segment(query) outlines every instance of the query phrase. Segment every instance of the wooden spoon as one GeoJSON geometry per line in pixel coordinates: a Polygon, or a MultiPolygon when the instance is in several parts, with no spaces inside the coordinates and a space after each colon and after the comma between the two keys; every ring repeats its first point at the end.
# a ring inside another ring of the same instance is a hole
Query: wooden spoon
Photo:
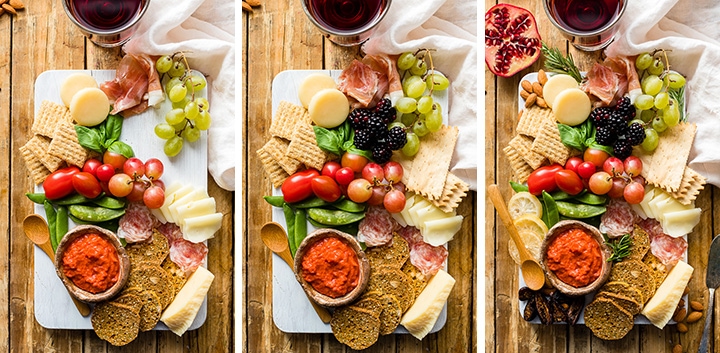
{"type": "Polygon", "coordinates": [[[533,290],[538,290],[542,288],[545,282],[545,275],[544,271],[538,262],[534,259],[525,246],[523,241],[518,232],[510,215],[505,202],[501,194],[497,185],[493,184],[488,187],[488,194],[497,211],[500,218],[507,229],[518,250],[521,262],[521,272],[526,285],[533,290]]]}
{"type": "MultiPolygon", "coordinates": [[[[284,229],[277,222],[267,222],[261,229],[261,238],[264,244],[272,251],[283,259],[291,269],[294,269],[294,262],[289,247],[287,235],[284,229]]],[[[329,323],[331,319],[330,313],[324,308],[320,306],[314,301],[308,297],[310,302],[322,321],[325,323],[329,323]]]]}
{"type": "MultiPolygon", "coordinates": [[[[54,263],[55,258],[54,253],[50,241],[50,235],[46,221],[40,216],[36,214],[29,214],[23,221],[23,229],[28,239],[29,239],[47,254],[54,263]]],[[[71,295],[70,296],[73,302],[83,317],[90,315],[91,310],[86,303],[81,302],[71,295]]]]}

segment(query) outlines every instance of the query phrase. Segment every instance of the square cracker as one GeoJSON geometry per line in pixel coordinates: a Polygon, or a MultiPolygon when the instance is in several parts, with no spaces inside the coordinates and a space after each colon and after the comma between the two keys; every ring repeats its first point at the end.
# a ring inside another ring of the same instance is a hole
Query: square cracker
{"type": "Polygon", "coordinates": [[[450,212],[454,211],[465,196],[466,196],[469,189],[469,185],[452,173],[448,172],[442,194],[440,198],[432,201],[433,204],[444,212],[450,212]]]}
{"type": "Polygon", "coordinates": [[[47,169],[53,172],[60,168],[63,164],[63,160],[59,158],[48,153],[51,141],[52,140],[41,135],[36,135],[28,141],[24,146],[31,151],[36,156],[47,169]]]}
{"type": "Polygon", "coordinates": [[[532,137],[537,138],[542,130],[543,125],[547,122],[554,122],[555,118],[551,109],[540,107],[534,104],[532,107],[524,110],[519,118],[516,130],[517,133],[532,137]]]}
{"type": "Polygon", "coordinates": [[[281,187],[282,183],[290,176],[269,153],[262,148],[256,151],[265,171],[274,187],[277,188],[281,187]]]}
{"type": "Polygon", "coordinates": [[[308,167],[314,168],[318,170],[322,169],[325,162],[329,159],[329,155],[325,152],[317,145],[316,138],[313,127],[311,126],[309,122],[297,124],[289,144],[286,155],[288,157],[300,161],[308,167]]]}
{"type": "Polygon", "coordinates": [[[557,124],[553,122],[546,122],[543,126],[537,138],[533,142],[531,150],[547,158],[552,162],[558,163],[564,165],[571,154],[571,150],[566,146],[562,142],[557,124]]]}
{"type": "Polygon", "coordinates": [[[31,129],[33,133],[53,138],[56,127],[62,122],[72,123],[72,118],[68,109],[63,105],[47,100],[41,102],[40,110],[35,115],[31,129]]]}
{"type": "Polygon", "coordinates": [[[38,157],[25,145],[19,148],[25,162],[25,164],[31,175],[35,184],[38,185],[42,183],[48,175],[52,174],[42,163],[38,157]]]}
{"type": "Polygon", "coordinates": [[[696,199],[699,192],[703,189],[706,182],[706,178],[686,165],[683,175],[681,183],[678,191],[669,193],[670,195],[684,205],[689,205],[696,199]]]}
{"type": "Polygon", "coordinates": [[[310,117],[306,109],[301,106],[285,101],[281,101],[273,119],[269,131],[271,135],[283,138],[287,140],[291,140],[297,126],[301,124],[310,123],[311,121],[310,117]]]}
{"type": "Polygon", "coordinates": [[[503,150],[505,154],[509,161],[513,174],[515,181],[519,183],[523,183],[527,180],[529,176],[533,171],[533,170],[522,157],[513,147],[508,145],[503,150]]]}
{"type": "Polygon", "coordinates": [[[77,134],[72,123],[63,121],[59,123],[49,147],[48,153],[64,160],[69,164],[82,168],[89,153],[79,144],[77,134]]]}
{"type": "Polygon", "coordinates": [[[294,174],[301,167],[302,163],[295,159],[286,156],[288,148],[290,142],[281,138],[272,136],[262,148],[273,157],[274,160],[290,175],[294,174]]]}
{"type": "Polygon", "coordinates": [[[430,200],[438,200],[442,195],[443,189],[452,157],[458,137],[458,128],[455,126],[449,126],[443,125],[439,131],[425,136],[420,149],[413,159],[411,174],[409,178],[409,182],[406,186],[410,189],[421,194],[430,200]]]}
{"type": "Polygon", "coordinates": [[[535,152],[532,149],[533,143],[533,139],[530,137],[522,135],[517,135],[509,141],[509,145],[513,147],[525,160],[534,170],[540,167],[546,159],[545,156],[535,152]]]}
{"type": "Polygon", "coordinates": [[[651,155],[645,155],[640,157],[643,162],[643,169],[641,174],[645,177],[646,181],[662,188],[669,192],[678,192],[680,188],[697,127],[695,124],[687,123],[681,123],[665,131],[659,145],[651,155]]]}

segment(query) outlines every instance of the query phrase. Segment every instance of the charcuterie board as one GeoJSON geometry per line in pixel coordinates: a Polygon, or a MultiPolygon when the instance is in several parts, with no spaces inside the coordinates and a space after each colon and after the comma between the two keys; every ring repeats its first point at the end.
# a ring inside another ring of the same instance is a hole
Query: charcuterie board
{"type": "MultiPolygon", "coordinates": [[[[275,324],[281,331],[291,333],[332,333],[330,325],[322,322],[307,299],[301,286],[296,279],[293,271],[279,256],[272,254],[272,274],[273,320],[275,324]]],[[[313,73],[321,73],[329,75],[337,80],[342,70],[292,70],[279,73],[272,82],[272,111],[274,116],[281,101],[287,101],[299,105],[298,89],[304,78],[313,73]]],[[[287,229],[283,212],[281,208],[273,207],[272,212],[272,220],[278,223],[287,229]]],[[[445,306],[431,331],[433,333],[439,331],[445,324],[447,317],[447,306],[445,306]]],[[[436,92],[432,95],[435,101],[446,107],[448,101],[447,90],[440,92],[436,92]]],[[[409,333],[403,327],[399,326],[394,333],[409,333]]],[[[280,189],[273,189],[273,195],[281,195],[280,189]]],[[[443,111],[443,120],[447,124],[447,112],[443,111]]],[[[314,230],[313,226],[308,224],[308,232],[314,230]]]]}
{"type": "MultiPolygon", "coordinates": [[[[136,156],[144,160],[152,157],[160,159],[164,165],[164,173],[161,179],[169,186],[173,181],[205,188],[207,184],[207,134],[203,133],[198,141],[186,144],[178,156],[170,158],[163,153],[164,140],[159,139],[153,132],[154,126],[164,120],[164,113],[170,109],[171,102],[166,100],[157,108],[150,108],[141,114],[125,119],[120,139],[132,147],[136,156]]],[[[53,261],[39,248],[35,246],[34,257],[34,310],[36,319],[41,326],[52,329],[73,329],[92,330],[90,316],[82,317],[75,307],[63,284],[56,273],[53,261]]],[[[42,72],[35,81],[34,111],[38,111],[43,100],[61,103],[60,86],[64,79],[74,73],[86,73],[94,77],[100,83],[113,79],[115,75],[115,70],[61,70],[42,72]]],[[[204,322],[207,315],[207,299],[205,299],[189,330],[198,329],[204,322]]],[[[35,204],[34,212],[45,217],[43,206],[35,204]]],[[[195,94],[203,97],[207,97],[207,90],[203,89],[195,94]]],[[[156,326],[155,330],[168,330],[162,322],[156,326]]],[[[43,192],[42,186],[36,186],[36,192],[43,192]]],[[[71,219],[70,228],[75,227],[71,219]]]]}

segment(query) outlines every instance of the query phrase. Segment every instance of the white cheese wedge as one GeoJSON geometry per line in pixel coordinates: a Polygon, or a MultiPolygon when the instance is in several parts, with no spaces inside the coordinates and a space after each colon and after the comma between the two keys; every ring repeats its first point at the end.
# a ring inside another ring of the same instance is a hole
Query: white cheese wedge
{"type": "Polygon", "coordinates": [[[94,126],[103,122],[110,111],[110,104],[107,96],[103,91],[96,87],[86,88],[81,89],[74,94],[70,103],[69,108],[73,120],[80,125],[87,126],[94,126]]]}
{"type": "Polygon", "coordinates": [[[209,197],[205,190],[194,189],[193,191],[182,197],[176,200],[168,206],[168,210],[172,218],[176,224],[180,224],[180,217],[177,210],[187,204],[194,201],[198,201],[209,197]]]}
{"type": "Polygon", "coordinates": [[[62,83],[60,89],[60,93],[61,99],[63,103],[66,107],[69,107],[73,97],[77,92],[84,88],[98,88],[98,84],[96,80],[91,76],[87,74],[83,73],[75,73],[68,76],[62,83]]]}
{"type": "Polygon", "coordinates": [[[415,337],[421,340],[429,333],[437,320],[442,309],[455,283],[455,279],[443,270],[439,270],[430,280],[413,304],[403,316],[400,323],[415,337]]]}
{"type": "Polygon", "coordinates": [[[326,128],[333,128],[338,126],[344,122],[349,112],[349,102],[344,93],[336,89],[323,89],[314,94],[308,106],[308,112],[313,122],[317,125],[326,128]]]}
{"type": "Polygon", "coordinates": [[[396,219],[401,218],[403,223],[404,223],[403,227],[408,225],[412,226],[416,225],[413,223],[409,213],[410,208],[414,205],[415,201],[415,195],[411,193],[406,193],[406,203],[404,209],[400,213],[390,214],[396,219]]]}
{"type": "Polygon", "coordinates": [[[557,96],[564,90],[574,88],[578,88],[578,82],[571,76],[564,74],[558,74],[549,78],[543,87],[543,96],[547,104],[552,108],[554,107],[554,101],[557,96]]]}
{"type": "Polygon", "coordinates": [[[459,231],[462,225],[463,216],[457,215],[456,216],[448,217],[424,222],[424,227],[421,229],[424,241],[433,246],[439,246],[444,244],[453,239],[454,235],[459,231]]]}
{"type": "Polygon", "coordinates": [[[308,108],[310,102],[316,93],[324,89],[337,89],[336,84],[334,79],[328,75],[317,73],[308,76],[303,80],[298,89],[300,101],[304,108],[308,108]]]}
{"type": "Polygon", "coordinates": [[[177,220],[179,225],[182,226],[185,224],[185,219],[211,214],[216,212],[216,206],[215,199],[210,197],[211,198],[205,198],[187,203],[177,208],[178,219],[177,220]]]}
{"type": "Polygon", "coordinates": [[[160,319],[171,331],[180,336],[189,328],[195,318],[206,295],[210,286],[214,279],[214,275],[201,265],[189,278],[162,315],[160,319]]]}
{"type": "Polygon", "coordinates": [[[642,315],[646,316],[652,324],[661,329],[664,327],[671,318],[682,296],[684,290],[690,280],[694,269],[689,265],[682,261],[678,261],[657,290],[651,299],[647,303],[641,312],[642,315]]]}
{"type": "Polygon", "coordinates": [[[159,221],[164,224],[168,222],[165,218],[161,210],[159,208],[157,209],[150,209],[151,214],[153,214],[158,220],[159,221]]]}
{"type": "MultiPolygon", "coordinates": [[[[176,223],[175,220],[169,210],[169,206],[177,200],[190,193],[194,191],[194,187],[191,185],[180,185],[182,186],[175,185],[175,188],[171,188],[172,192],[167,189],[165,200],[163,204],[159,209],[164,217],[168,222],[176,223]]],[[[168,188],[172,187],[172,185],[169,187],[168,188]]]]}
{"type": "Polygon", "coordinates": [[[667,199],[671,197],[670,195],[664,192],[659,192],[661,193],[655,192],[655,196],[652,200],[648,202],[648,205],[657,220],[662,221],[664,217],[664,213],[658,208],[659,204],[664,203],[667,199]]]}
{"type": "Polygon", "coordinates": [[[639,204],[631,204],[630,206],[635,213],[640,217],[643,219],[647,219],[648,217],[645,213],[641,205],[639,204]]]}
{"type": "Polygon", "coordinates": [[[652,200],[655,194],[657,189],[651,186],[647,187],[646,186],[645,194],[643,199],[639,204],[647,218],[656,218],[655,215],[649,207],[648,203],[652,200]]]}
{"type": "Polygon", "coordinates": [[[182,228],[183,238],[194,243],[199,243],[214,237],[215,233],[221,228],[222,222],[222,213],[212,213],[214,214],[209,214],[185,219],[184,225],[182,228]]]}
{"type": "Polygon", "coordinates": [[[424,199],[417,200],[412,207],[408,210],[408,214],[410,215],[411,221],[413,225],[418,226],[421,224],[422,220],[418,215],[418,211],[422,209],[424,209],[429,206],[431,206],[430,202],[423,198],[424,199]]]}
{"type": "Polygon", "coordinates": [[[561,91],[554,100],[552,108],[554,114],[558,122],[571,126],[575,126],[583,123],[588,117],[592,108],[590,99],[585,92],[578,88],[571,88],[561,91]]]}
{"type": "Polygon", "coordinates": [[[664,232],[672,237],[676,238],[692,232],[693,228],[699,223],[702,210],[699,208],[693,208],[693,209],[671,212],[665,213],[664,218],[661,224],[664,232]]]}
{"type": "Polygon", "coordinates": [[[680,211],[689,210],[693,208],[692,206],[688,205],[687,206],[682,204],[672,197],[670,197],[659,203],[657,205],[658,210],[664,214],[680,211]]]}

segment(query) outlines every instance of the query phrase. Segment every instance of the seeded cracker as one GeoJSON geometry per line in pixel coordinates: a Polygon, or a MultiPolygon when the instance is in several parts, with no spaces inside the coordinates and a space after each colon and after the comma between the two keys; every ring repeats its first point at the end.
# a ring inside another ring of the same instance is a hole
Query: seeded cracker
{"type": "Polygon", "coordinates": [[[372,268],[378,268],[381,266],[389,266],[395,268],[400,269],[409,257],[409,246],[406,240],[395,233],[390,243],[391,244],[375,247],[369,247],[365,252],[366,255],[372,268]]]}
{"type": "Polygon", "coordinates": [[[668,271],[667,267],[654,255],[649,251],[642,260],[642,261],[650,270],[655,281],[658,285],[662,283],[667,275],[668,271]]]}
{"type": "MultiPolygon", "coordinates": [[[[645,263],[635,260],[624,260],[613,265],[610,276],[609,281],[618,281],[625,282],[640,290],[644,299],[647,301],[653,296],[657,287],[655,281],[649,279],[653,279],[652,271],[645,263]]],[[[640,303],[644,305],[646,303],[640,303]]]]}
{"type": "Polygon", "coordinates": [[[289,176],[289,175],[278,163],[271,155],[262,148],[261,148],[256,152],[259,157],[265,171],[272,183],[275,188],[279,188],[282,184],[289,176]]]}
{"type": "Polygon", "coordinates": [[[520,183],[524,183],[528,179],[529,175],[534,171],[512,146],[506,146],[503,150],[505,154],[509,161],[511,168],[513,171],[513,176],[516,182],[520,183]]]}
{"type": "Polygon", "coordinates": [[[152,238],[148,241],[139,243],[128,244],[125,248],[132,264],[137,264],[145,262],[151,263],[157,265],[161,265],[169,253],[169,246],[167,238],[156,230],[153,230],[152,238]]]}
{"type": "Polygon", "coordinates": [[[563,144],[562,142],[557,124],[549,122],[543,125],[542,129],[537,137],[533,142],[531,149],[535,152],[548,158],[551,162],[555,162],[564,165],[567,160],[570,156],[570,149],[563,144]]]}
{"type": "Polygon", "coordinates": [[[308,167],[322,170],[324,163],[331,157],[319,147],[316,142],[316,137],[313,129],[309,122],[306,123],[298,124],[297,125],[288,147],[286,156],[298,160],[308,167]]]}
{"type": "Polygon", "coordinates": [[[272,156],[287,174],[291,175],[298,171],[302,165],[300,161],[286,156],[290,141],[278,137],[273,136],[262,148],[272,156]]]}
{"type": "Polygon", "coordinates": [[[110,343],[115,346],[123,346],[133,341],[138,336],[140,319],[139,314],[133,311],[129,306],[107,302],[96,305],[92,313],[91,322],[94,330],[98,337],[110,343]]]}
{"type": "Polygon", "coordinates": [[[34,135],[25,145],[41,162],[47,169],[53,172],[60,168],[63,164],[63,160],[55,156],[49,154],[48,152],[51,140],[49,138],[39,135],[34,135]]]}
{"type": "Polygon", "coordinates": [[[63,105],[50,101],[45,100],[41,102],[40,110],[36,113],[31,130],[33,133],[52,138],[54,137],[56,127],[62,122],[72,123],[72,119],[68,109],[63,105]]]}
{"type": "Polygon", "coordinates": [[[670,128],[663,133],[663,137],[654,152],[650,155],[644,155],[641,159],[643,162],[643,167],[641,175],[645,178],[647,182],[660,187],[669,192],[679,192],[688,158],[697,127],[695,124],[686,123],[682,123],[670,128]]]}
{"type": "Polygon", "coordinates": [[[82,168],[88,155],[87,151],[79,144],[77,134],[72,123],[68,122],[61,122],[58,125],[49,147],[48,153],[64,160],[69,164],[82,168]]]}
{"type": "Polygon", "coordinates": [[[640,313],[642,306],[637,301],[630,297],[621,294],[608,292],[599,292],[595,297],[596,300],[602,298],[609,299],[622,308],[627,311],[633,316],[640,313]]]}
{"type": "Polygon", "coordinates": [[[533,139],[529,137],[522,135],[517,135],[512,139],[510,140],[508,144],[518,151],[518,152],[533,169],[539,168],[545,161],[545,156],[535,152],[532,149],[533,143],[533,139]]]}
{"type": "Polygon", "coordinates": [[[554,122],[555,118],[551,109],[543,108],[535,105],[530,108],[523,111],[519,119],[516,131],[517,133],[536,138],[539,136],[543,126],[546,122],[554,122]]]}
{"type": "Polygon", "coordinates": [[[650,248],[650,240],[648,234],[639,226],[635,225],[633,230],[631,234],[632,243],[631,248],[631,253],[626,258],[629,260],[642,260],[650,248]]]}
{"type": "Polygon", "coordinates": [[[285,101],[281,101],[273,119],[269,131],[272,136],[282,137],[287,140],[291,140],[296,128],[296,126],[302,123],[310,123],[311,119],[306,109],[301,106],[285,101]]]}
{"type": "Polygon", "coordinates": [[[42,183],[45,179],[45,178],[52,173],[45,167],[37,156],[25,146],[21,146],[19,149],[22,155],[25,162],[26,167],[30,172],[32,178],[35,184],[38,185],[42,183]]]}
{"type": "Polygon", "coordinates": [[[675,192],[671,192],[670,195],[684,205],[689,205],[696,199],[699,192],[703,189],[707,179],[686,165],[679,189],[675,192]]]}
{"type": "Polygon", "coordinates": [[[158,323],[162,313],[162,305],[158,296],[154,291],[146,290],[142,291],[141,298],[143,305],[140,311],[140,322],[139,327],[140,331],[148,331],[153,329],[158,323]]]}
{"type": "Polygon", "coordinates": [[[385,294],[391,294],[397,297],[403,312],[407,311],[414,302],[415,301],[415,297],[411,281],[403,272],[398,269],[387,266],[374,269],[371,269],[371,275],[368,282],[367,291],[379,290],[385,294]]]}
{"type": "Polygon", "coordinates": [[[629,283],[614,281],[616,282],[606,282],[601,288],[599,293],[606,292],[619,294],[633,299],[638,303],[644,303],[645,301],[640,290],[628,284],[629,283]]]}
{"type": "Polygon", "coordinates": [[[633,316],[627,311],[623,309],[612,301],[608,299],[597,299],[588,304],[585,309],[584,314],[585,325],[590,329],[596,337],[606,340],[618,340],[624,337],[634,326],[633,316]]]}
{"type": "Polygon", "coordinates": [[[337,309],[333,314],[330,324],[333,333],[337,340],[355,350],[361,350],[372,346],[377,340],[379,336],[380,320],[369,310],[349,306],[337,309]]]}
{"type": "Polygon", "coordinates": [[[145,290],[150,290],[155,292],[159,298],[163,308],[167,307],[172,302],[174,295],[174,287],[171,281],[170,275],[158,265],[153,265],[146,263],[142,263],[132,267],[127,283],[127,286],[138,286],[145,290]]]}
{"type": "Polygon", "coordinates": [[[458,134],[458,128],[443,125],[439,131],[425,136],[422,145],[413,160],[411,174],[408,181],[407,188],[421,194],[431,201],[441,198],[450,163],[457,140],[458,134]]]}

